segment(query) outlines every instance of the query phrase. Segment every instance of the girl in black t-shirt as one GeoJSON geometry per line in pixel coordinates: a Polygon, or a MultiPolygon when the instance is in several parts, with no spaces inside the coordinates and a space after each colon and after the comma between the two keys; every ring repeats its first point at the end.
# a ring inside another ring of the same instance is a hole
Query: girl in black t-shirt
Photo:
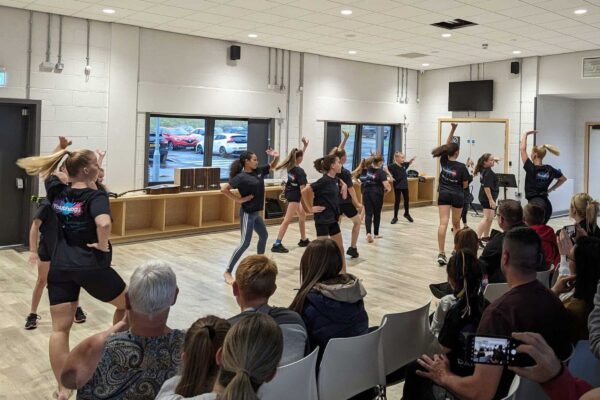
{"type": "Polygon", "coordinates": [[[416,157],[414,157],[407,162],[404,154],[398,151],[394,155],[394,162],[385,167],[384,167],[394,180],[394,192],[395,196],[394,207],[394,216],[390,224],[396,224],[398,220],[398,214],[400,201],[403,196],[404,202],[404,216],[408,221],[412,223],[414,219],[410,216],[409,209],[409,191],[407,170],[411,164],[412,164],[416,157]]]}
{"type": "MultiPolygon", "coordinates": [[[[122,319],[126,308],[125,295],[126,284],[111,266],[112,252],[109,239],[111,229],[110,206],[106,193],[97,190],[95,185],[99,170],[98,160],[95,153],[89,150],[62,150],[47,156],[31,157],[18,160],[17,164],[29,174],[48,177],[45,182],[47,197],[57,218],[56,241],[51,257],[48,278],[48,289],[53,329],[50,341],[50,360],[55,376],[59,377],[62,364],[69,351],[69,334],[77,306],[80,289],[84,288],[90,295],[104,302],[108,302],[116,307],[113,324],[122,319]],[[59,179],[59,166],[63,160],[70,186],[59,179]]],[[[68,397],[71,393],[59,383],[59,396],[68,397]]]]}
{"type": "Polygon", "coordinates": [[[289,225],[294,217],[298,215],[301,239],[298,244],[299,247],[306,247],[309,243],[306,233],[305,224],[306,218],[306,214],[301,201],[301,191],[307,183],[307,177],[305,171],[299,166],[303,160],[303,156],[308,146],[308,140],[303,137],[302,139],[303,147],[302,151],[296,148],[292,149],[287,158],[275,168],[275,171],[286,167],[287,173],[287,179],[285,187],[284,194],[287,204],[286,214],[279,230],[277,238],[271,249],[272,252],[283,253],[287,253],[290,251],[282,245],[282,240],[289,225]]]}
{"type": "Polygon", "coordinates": [[[453,232],[457,232],[460,228],[460,221],[464,203],[464,189],[468,187],[468,178],[469,174],[466,167],[463,163],[456,161],[459,156],[459,145],[452,140],[457,127],[457,123],[451,123],[452,128],[445,144],[432,150],[433,157],[440,157],[440,172],[438,186],[438,208],[439,212],[438,243],[439,252],[437,261],[441,265],[445,265],[447,261],[445,253],[445,241],[448,224],[451,215],[452,219],[453,232]]]}
{"type": "Polygon", "coordinates": [[[365,224],[367,236],[367,243],[373,243],[373,237],[371,234],[371,227],[373,223],[375,238],[380,238],[379,229],[384,197],[385,193],[391,192],[391,187],[387,180],[387,175],[382,168],[383,164],[383,157],[380,155],[374,155],[367,159],[363,159],[357,169],[353,171],[354,177],[360,176],[364,170],[366,173],[361,188],[365,210],[365,224]]]}
{"type": "Polygon", "coordinates": [[[552,214],[552,205],[548,197],[549,193],[555,190],[563,184],[567,179],[560,170],[548,165],[542,164],[547,151],[557,156],[561,153],[558,148],[552,145],[546,144],[539,146],[533,146],[530,158],[527,153],[527,137],[538,132],[534,130],[522,134],[520,144],[520,151],[523,167],[526,173],[525,180],[525,195],[527,200],[544,208],[545,214],[545,224],[548,222],[552,214]],[[556,179],[557,182],[552,186],[549,185],[556,179]]]}
{"type": "Polygon", "coordinates": [[[496,203],[499,193],[498,178],[492,168],[500,159],[489,153],[484,153],[478,160],[474,172],[475,176],[480,175],[480,188],[478,196],[479,201],[483,209],[483,219],[479,224],[476,231],[479,238],[485,237],[489,237],[491,227],[494,218],[497,205],[496,203]]]}
{"type": "Polygon", "coordinates": [[[234,280],[232,272],[239,259],[251,243],[253,230],[260,236],[257,247],[257,254],[264,254],[268,237],[267,229],[261,214],[264,207],[265,197],[265,191],[264,180],[276,165],[279,159],[279,152],[267,148],[266,154],[273,157],[270,164],[259,167],[256,154],[250,151],[242,152],[237,160],[231,163],[229,181],[221,189],[222,194],[241,205],[239,212],[240,219],[241,237],[240,243],[233,253],[227,268],[223,275],[226,282],[231,285],[234,280]],[[230,189],[238,189],[239,197],[233,194],[230,189]]]}
{"type": "Polygon", "coordinates": [[[342,165],[339,158],[334,155],[327,155],[314,161],[314,168],[324,175],[315,182],[306,185],[302,192],[306,202],[310,204],[311,199],[314,195],[312,210],[314,214],[314,218],[317,235],[317,239],[330,238],[336,242],[344,261],[343,272],[345,272],[345,262],[343,241],[338,221],[339,215],[339,199],[347,199],[347,185],[340,179],[336,176],[341,172],[342,165]]]}

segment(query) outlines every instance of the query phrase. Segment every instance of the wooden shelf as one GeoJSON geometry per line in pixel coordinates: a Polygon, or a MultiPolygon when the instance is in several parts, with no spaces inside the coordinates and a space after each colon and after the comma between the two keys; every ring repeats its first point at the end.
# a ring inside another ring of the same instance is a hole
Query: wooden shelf
{"type": "Polygon", "coordinates": [[[223,226],[233,226],[234,224],[233,222],[220,220],[213,220],[211,221],[203,221],[202,228],[225,227],[223,226]]]}
{"type": "Polygon", "coordinates": [[[181,225],[170,225],[166,226],[164,231],[167,232],[181,231],[198,230],[199,226],[183,224],[179,224],[181,225]]]}
{"type": "MultiPolygon", "coordinates": [[[[141,229],[131,229],[127,231],[127,236],[136,237],[143,236],[147,236],[160,234],[164,231],[154,228],[145,228],[141,229]]],[[[112,241],[113,237],[111,237],[112,241]]]]}

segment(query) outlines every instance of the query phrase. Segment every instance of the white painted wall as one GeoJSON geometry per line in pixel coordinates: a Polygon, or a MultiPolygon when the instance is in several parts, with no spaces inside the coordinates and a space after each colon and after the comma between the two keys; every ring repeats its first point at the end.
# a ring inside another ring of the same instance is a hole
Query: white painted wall
{"type": "Polygon", "coordinates": [[[600,57],[600,50],[589,51],[541,57],[540,62],[540,71],[539,94],[558,95],[578,97],[586,97],[597,98],[600,94],[600,78],[588,79],[582,79],[582,59],[585,57],[600,57]]]}

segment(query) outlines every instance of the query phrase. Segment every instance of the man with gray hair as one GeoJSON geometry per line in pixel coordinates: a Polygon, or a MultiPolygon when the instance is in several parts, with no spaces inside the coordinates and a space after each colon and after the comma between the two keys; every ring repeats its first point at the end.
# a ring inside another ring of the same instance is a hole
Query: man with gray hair
{"type": "Polygon", "coordinates": [[[166,325],[171,305],[175,304],[178,292],[175,274],[169,264],[161,261],[149,261],[136,269],[131,277],[126,299],[127,307],[126,317],[108,330],[85,339],[71,351],[64,365],[61,375],[61,381],[66,388],[78,389],[77,399],[117,398],[122,399],[154,399],[164,382],[176,374],[180,364],[180,356],[185,334],[183,330],[171,329],[166,325]]]}

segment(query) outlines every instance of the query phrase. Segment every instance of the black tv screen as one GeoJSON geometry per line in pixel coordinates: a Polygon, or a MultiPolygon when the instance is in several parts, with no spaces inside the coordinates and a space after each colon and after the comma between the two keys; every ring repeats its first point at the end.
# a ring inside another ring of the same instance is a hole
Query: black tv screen
{"type": "Polygon", "coordinates": [[[471,81],[449,82],[449,92],[448,111],[493,111],[493,80],[480,80],[478,81],[471,81]]]}

